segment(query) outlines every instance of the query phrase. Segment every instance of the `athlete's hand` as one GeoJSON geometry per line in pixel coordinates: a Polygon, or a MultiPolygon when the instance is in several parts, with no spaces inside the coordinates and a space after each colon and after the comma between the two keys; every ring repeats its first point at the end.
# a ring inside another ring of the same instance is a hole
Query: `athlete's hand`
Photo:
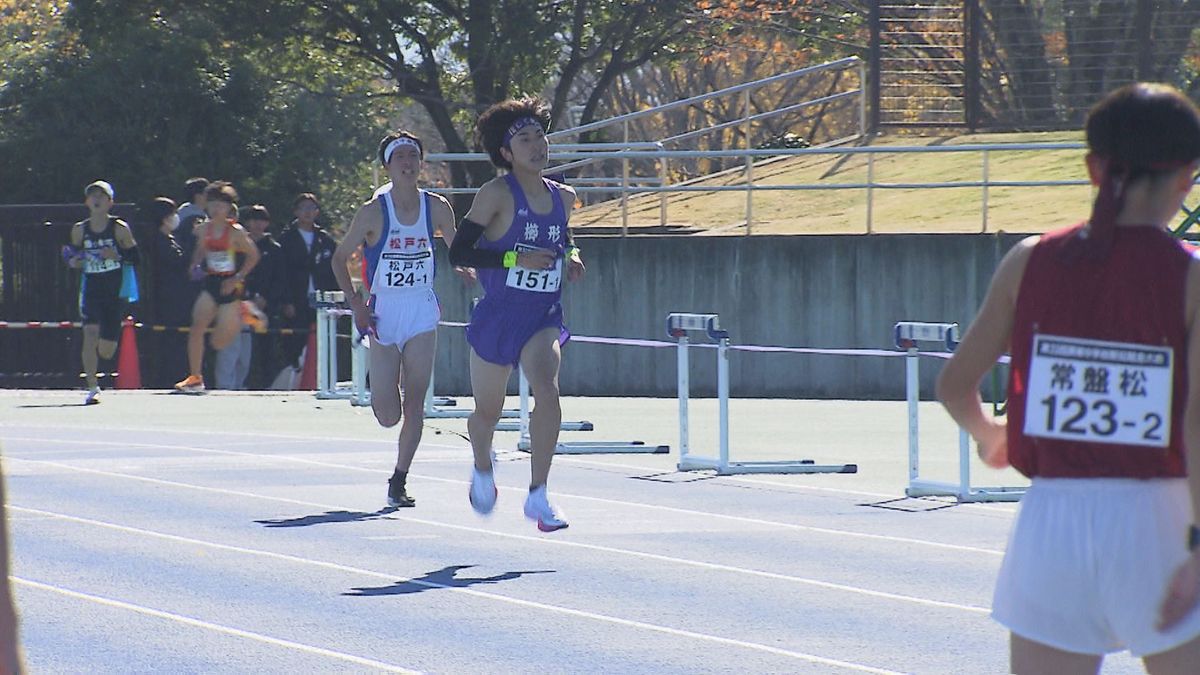
{"type": "Polygon", "coordinates": [[[977,454],[987,466],[997,469],[1002,469],[1009,466],[1008,456],[1006,423],[991,422],[982,437],[978,438],[977,454]]]}
{"type": "Polygon", "coordinates": [[[364,299],[356,293],[349,294],[349,299],[348,303],[353,313],[354,322],[359,333],[364,335],[368,333],[371,328],[371,314],[370,309],[364,299]]]}
{"type": "Polygon", "coordinates": [[[556,254],[550,249],[537,249],[519,252],[517,259],[517,265],[524,268],[534,270],[545,270],[552,269],[555,265],[556,259],[556,254]]]}
{"type": "Polygon", "coordinates": [[[581,259],[577,255],[568,258],[567,276],[568,282],[574,282],[582,279],[586,270],[585,266],[581,259]]]}
{"type": "Polygon", "coordinates": [[[1160,613],[1157,627],[1160,632],[1168,631],[1195,611],[1200,601],[1200,548],[1192,553],[1182,565],[1176,570],[1167,587],[1165,596],[1160,605],[1160,613]]]}
{"type": "Polygon", "coordinates": [[[107,246],[100,249],[98,255],[105,260],[115,260],[120,258],[118,251],[114,248],[110,246],[107,246]]]}
{"type": "Polygon", "coordinates": [[[455,266],[454,271],[460,278],[465,286],[473,286],[477,280],[476,272],[474,268],[455,266]]]}
{"type": "Polygon", "coordinates": [[[232,295],[241,285],[241,281],[233,277],[230,277],[225,279],[221,282],[220,289],[221,294],[227,296],[232,295]]]}

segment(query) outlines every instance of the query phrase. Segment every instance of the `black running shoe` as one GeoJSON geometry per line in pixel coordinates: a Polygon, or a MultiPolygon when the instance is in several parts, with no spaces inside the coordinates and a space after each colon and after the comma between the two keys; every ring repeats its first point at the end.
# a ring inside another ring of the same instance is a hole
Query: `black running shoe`
{"type": "Polygon", "coordinates": [[[415,507],[415,500],[407,494],[405,484],[403,480],[394,476],[389,480],[388,499],[389,506],[398,507],[415,507]]]}

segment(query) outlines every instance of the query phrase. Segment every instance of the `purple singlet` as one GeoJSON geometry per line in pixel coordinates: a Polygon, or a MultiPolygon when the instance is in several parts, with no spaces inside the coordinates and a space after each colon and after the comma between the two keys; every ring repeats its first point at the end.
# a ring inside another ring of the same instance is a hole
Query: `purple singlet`
{"type": "Polygon", "coordinates": [[[560,345],[567,341],[569,333],[563,323],[563,312],[561,304],[561,285],[564,274],[567,219],[559,188],[555,182],[542,179],[552,196],[553,208],[548,214],[538,214],[531,209],[524,193],[513,175],[508,173],[505,178],[514,200],[514,216],[509,228],[499,240],[492,241],[482,238],[476,244],[477,248],[505,252],[540,248],[552,250],[558,255],[555,268],[548,270],[531,270],[520,267],[477,269],[477,276],[486,294],[473,311],[466,333],[469,344],[483,360],[501,365],[518,366],[521,349],[533,335],[548,327],[558,327],[560,345]]]}

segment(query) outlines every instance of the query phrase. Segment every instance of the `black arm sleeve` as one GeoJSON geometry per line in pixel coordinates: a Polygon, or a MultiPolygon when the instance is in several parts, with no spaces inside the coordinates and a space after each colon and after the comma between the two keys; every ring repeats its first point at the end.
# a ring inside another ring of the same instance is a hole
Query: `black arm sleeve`
{"type": "Polygon", "coordinates": [[[449,253],[449,259],[452,265],[480,268],[503,268],[503,252],[479,249],[474,247],[484,233],[485,227],[464,217],[456,232],[449,253]]]}
{"type": "Polygon", "coordinates": [[[120,253],[123,263],[137,266],[136,265],[140,264],[140,253],[137,245],[126,249],[120,249],[120,253]]]}

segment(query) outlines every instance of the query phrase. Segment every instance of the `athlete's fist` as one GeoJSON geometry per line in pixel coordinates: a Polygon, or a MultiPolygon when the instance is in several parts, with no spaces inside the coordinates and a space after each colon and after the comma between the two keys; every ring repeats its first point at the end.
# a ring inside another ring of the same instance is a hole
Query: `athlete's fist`
{"type": "Polygon", "coordinates": [[[1009,466],[1006,428],[1006,424],[993,422],[989,425],[985,434],[978,438],[977,454],[987,466],[997,469],[1002,469],[1009,466]]]}
{"type": "Polygon", "coordinates": [[[371,328],[371,316],[370,309],[366,302],[361,296],[356,293],[349,294],[349,305],[353,313],[354,322],[359,333],[364,335],[368,333],[371,328]]]}
{"type": "Polygon", "coordinates": [[[547,249],[536,249],[518,252],[517,265],[524,268],[534,270],[547,270],[555,267],[556,257],[555,253],[547,249]]]}
{"type": "Polygon", "coordinates": [[[476,272],[474,268],[459,266],[454,266],[454,271],[460,278],[465,286],[473,286],[477,280],[476,272]]]}
{"type": "Polygon", "coordinates": [[[1159,631],[1166,632],[1195,611],[1200,601],[1200,548],[1191,554],[1181,566],[1177,569],[1167,587],[1166,594],[1161,603],[1159,620],[1157,626],[1159,631]]]}
{"type": "Polygon", "coordinates": [[[576,254],[568,258],[567,275],[568,282],[574,282],[582,279],[586,270],[584,263],[576,254]]]}

